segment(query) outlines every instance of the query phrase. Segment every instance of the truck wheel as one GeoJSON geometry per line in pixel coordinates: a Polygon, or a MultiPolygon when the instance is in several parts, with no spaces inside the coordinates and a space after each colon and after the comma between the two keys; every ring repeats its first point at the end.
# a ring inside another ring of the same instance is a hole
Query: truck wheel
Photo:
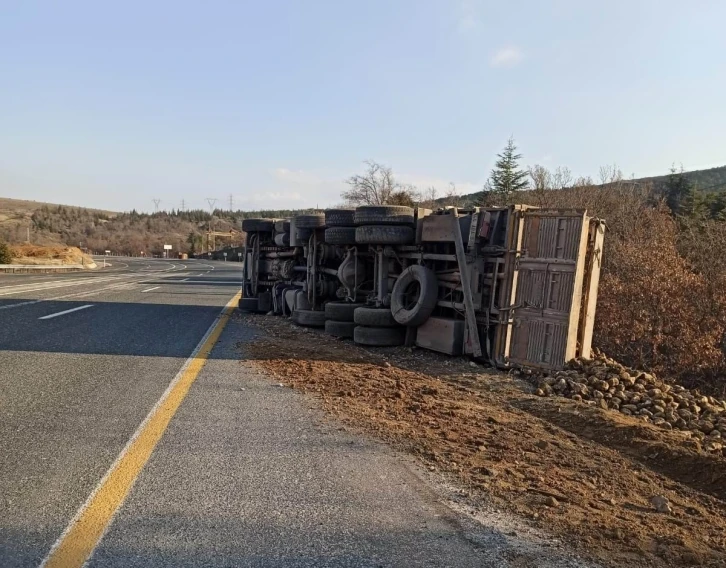
{"type": "Polygon", "coordinates": [[[430,316],[436,306],[438,298],[438,283],[435,273],[427,267],[420,265],[411,265],[400,274],[394,285],[391,296],[391,311],[394,318],[399,324],[407,326],[418,326],[423,324],[430,316]]]}
{"type": "Polygon", "coordinates": [[[295,222],[296,228],[301,229],[312,229],[321,228],[325,226],[325,216],[322,212],[318,214],[312,214],[300,215],[295,217],[295,222]]]}
{"type": "Polygon", "coordinates": [[[363,206],[357,207],[355,211],[354,220],[356,225],[398,225],[396,224],[411,225],[414,223],[414,211],[412,207],[387,205],[388,206],[363,206]]]}
{"type": "Polygon", "coordinates": [[[357,227],[355,235],[356,244],[404,245],[413,243],[415,235],[413,228],[405,226],[389,225],[369,225],[357,227]]]}
{"type": "Polygon", "coordinates": [[[252,218],[248,219],[242,219],[242,230],[246,232],[257,232],[255,231],[269,232],[273,231],[274,227],[274,221],[267,219],[252,218]]]}
{"type": "Polygon", "coordinates": [[[343,322],[331,320],[325,320],[325,332],[333,336],[341,338],[352,339],[354,336],[354,330],[357,325],[353,322],[343,322]]]}
{"type": "Polygon", "coordinates": [[[292,315],[292,321],[300,326],[311,327],[325,327],[325,314],[323,311],[303,310],[295,310],[292,315]]]}
{"type": "Polygon", "coordinates": [[[333,227],[325,229],[324,240],[327,244],[339,245],[356,245],[356,227],[333,227]]]}
{"type": "Polygon", "coordinates": [[[405,328],[401,327],[375,327],[357,326],[354,330],[354,342],[358,344],[370,346],[395,346],[402,345],[405,340],[405,328]]]}
{"type": "Polygon", "coordinates": [[[275,232],[280,233],[290,233],[290,220],[279,220],[274,222],[274,228],[275,232]]]}
{"type": "Polygon", "coordinates": [[[377,327],[394,327],[399,325],[395,320],[389,308],[358,307],[354,312],[354,322],[359,325],[377,327]]]}
{"type": "Polygon", "coordinates": [[[325,313],[326,319],[341,322],[354,322],[354,313],[356,309],[365,306],[361,303],[339,302],[329,302],[325,304],[325,313]]]}
{"type": "Polygon", "coordinates": [[[354,225],[354,221],[355,209],[329,209],[325,210],[325,225],[328,227],[348,227],[354,225]]]}
{"type": "Polygon", "coordinates": [[[241,298],[238,303],[238,306],[241,311],[250,312],[257,312],[259,308],[258,298],[250,297],[252,298],[241,298]]]}

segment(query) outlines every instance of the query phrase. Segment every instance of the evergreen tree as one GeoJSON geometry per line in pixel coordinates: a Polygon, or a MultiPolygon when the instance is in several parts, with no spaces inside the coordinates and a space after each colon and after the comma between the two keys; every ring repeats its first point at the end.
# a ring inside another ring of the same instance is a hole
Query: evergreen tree
{"type": "Polygon", "coordinates": [[[510,138],[502,153],[498,154],[498,159],[490,175],[489,184],[493,195],[500,201],[505,203],[509,203],[511,197],[514,192],[523,190],[528,188],[528,172],[519,168],[518,162],[523,156],[516,153],[517,148],[512,137],[510,138]]]}
{"type": "Polygon", "coordinates": [[[666,203],[674,214],[683,213],[682,208],[684,202],[687,198],[693,202],[694,198],[696,197],[693,193],[695,189],[689,179],[684,175],[683,168],[677,171],[674,165],[672,165],[665,186],[664,192],[666,203]]]}
{"type": "Polygon", "coordinates": [[[7,244],[4,241],[0,241],[0,264],[10,264],[12,261],[12,255],[7,244]]]}

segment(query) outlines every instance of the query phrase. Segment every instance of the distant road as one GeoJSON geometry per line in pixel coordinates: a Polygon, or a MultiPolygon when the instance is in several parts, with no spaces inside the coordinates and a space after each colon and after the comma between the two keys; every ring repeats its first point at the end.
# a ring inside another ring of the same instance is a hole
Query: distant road
{"type": "Polygon", "coordinates": [[[175,376],[227,302],[239,291],[241,271],[238,263],[111,258],[112,267],[80,273],[36,275],[0,275],[0,481],[0,566],[37,566],[175,376]]]}

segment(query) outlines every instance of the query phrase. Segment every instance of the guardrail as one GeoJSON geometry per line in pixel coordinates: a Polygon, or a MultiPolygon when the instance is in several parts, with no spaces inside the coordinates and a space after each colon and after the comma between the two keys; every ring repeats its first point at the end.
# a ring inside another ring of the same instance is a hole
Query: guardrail
{"type": "Polygon", "coordinates": [[[0,264],[0,273],[38,273],[71,272],[85,270],[85,266],[81,264],[67,265],[38,265],[0,264]]]}

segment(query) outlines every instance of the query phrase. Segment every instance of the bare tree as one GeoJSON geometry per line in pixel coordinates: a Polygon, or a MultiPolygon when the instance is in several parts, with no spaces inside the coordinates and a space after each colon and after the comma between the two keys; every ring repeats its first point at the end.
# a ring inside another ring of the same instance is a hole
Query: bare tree
{"type": "Polygon", "coordinates": [[[445,194],[444,199],[444,205],[448,206],[459,207],[460,205],[461,199],[455,184],[451,182],[445,194]]]}
{"type": "Polygon", "coordinates": [[[422,196],[413,185],[396,182],[392,169],[373,161],[366,161],[367,170],[364,174],[351,176],[347,181],[350,188],[342,193],[341,197],[350,204],[363,205],[383,205],[388,204],[413,206],[422,200],[422,196]]]}
{"type": "Polygon", "coordinates": [[[380,205],[388,203],[392,194],[397,190],[397,185],[391,168],[369,160],[365,162],[367,168],[365,173],[361,175],[353,175],[346,182],[351,188],[342,192],[341,197],[351,204],[380,205]]]}
{"type": "Polygon", "coordinates": [[[420,206],[429,209],[436,209],[437,207],[438,191],[436,187],[431,186],[423,192],[421,196],[420,202],[420,206]]]}

